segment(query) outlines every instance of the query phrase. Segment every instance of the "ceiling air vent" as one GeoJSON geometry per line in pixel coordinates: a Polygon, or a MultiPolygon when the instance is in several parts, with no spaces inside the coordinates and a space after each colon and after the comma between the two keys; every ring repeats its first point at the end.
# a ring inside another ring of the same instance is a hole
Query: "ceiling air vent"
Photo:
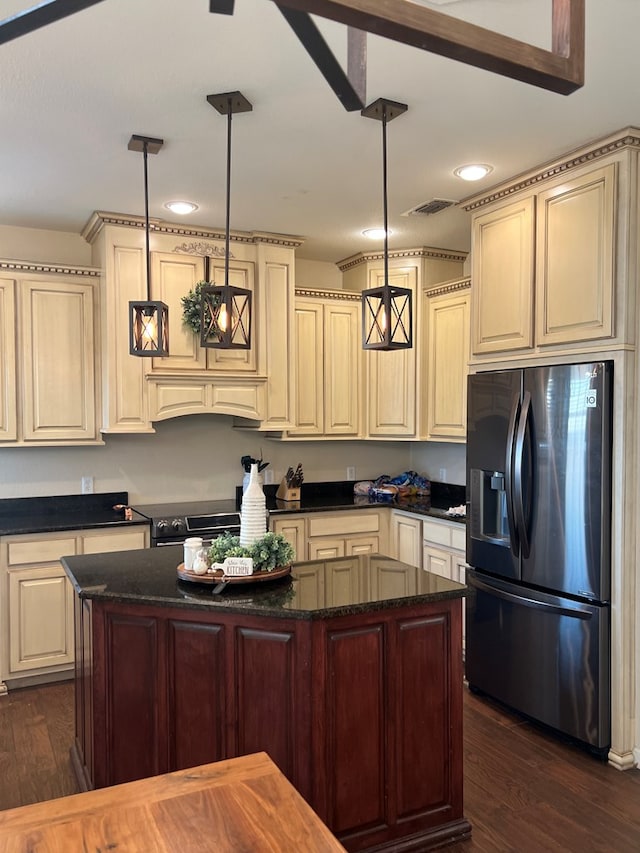
{"type": "Polygon", "coordinates": [[[407,211],[403,215],[407,216],[420,215],[430,215],[435,214],[449,207],[458,203],[457,201],[448,199],[434,198],[427,202],[421,204],[407,211]]]}

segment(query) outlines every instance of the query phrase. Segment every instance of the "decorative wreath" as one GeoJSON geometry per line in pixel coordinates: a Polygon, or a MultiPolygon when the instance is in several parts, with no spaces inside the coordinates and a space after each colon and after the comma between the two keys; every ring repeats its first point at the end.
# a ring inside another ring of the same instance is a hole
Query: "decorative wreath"
{"type": "Polygon", "coordinates": [[[201,330],[201,320],[200,322],[202,299],[202,288],[212,284],[212,282],[201,280],[194,285],[187,295],[182,297],[181,301],[183,308],[183,323],[191,328],[195,333],[199,335],[201,330]]]}

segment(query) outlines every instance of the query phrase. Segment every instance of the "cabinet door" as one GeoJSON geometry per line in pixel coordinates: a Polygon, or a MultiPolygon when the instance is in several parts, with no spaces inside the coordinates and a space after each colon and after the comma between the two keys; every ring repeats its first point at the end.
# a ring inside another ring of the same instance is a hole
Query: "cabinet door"
{"type": "Polygon", "coordinates": [[[22,297],[22,329],[21,346],[22,354],[24,439],[28,441],[84,440],[95,439],[97,432],[96,428],[94,312],[93,286],[61,281],[20,281],[22,297]]]}
{"type": "MultiPolygon", "coordinates": [[[[254,264],[250,262],[244,262],[232,259],[229,268],[229,285],[252,291],[251,324],[251,347],[247,349],[228,349],[206,348],[207,367],[212,371],[236,374],[256,373],[257,368],[256,356],[258,349],[258,328],[257,305],[254,283],[255,275],[254,264]]],[[[211,261],[210,275],[212,282],[218,285],[224,284],[225,272],[224,260],[216,259],[211,261]]]]}
{"type": "Polygon", "coordinates": [[[45,668],[72,665],[74,658],[73,610],[73,590],[61,566],[57,565],[9,572],[9,613],[10,655],[9,668],[11,673],[17,673],[45,668]]]}
{"type": "MultiPolygon", "coordinates": [[[[410,436],[416,434],[416,345],[409,349],[390,351],[366,351],[368,378],[367,382],[369,399],[368,414],[368,434],[375,436],[410,436]]],[[[413,291],[414,325],[415,330],[416,296],[417,272],[415,268],[392,271],[389,275],[389,283],[395,286],[409,288],[413,291]]],[[[384,271],[374,270],[370,276],[370,287],[380,287],[384,282],[384,271]]]]}
{"type": "Polygon", "coordinates": [[[183,371],[203,371],[206,366],[206,353],[199,345],[199,336],[188,326],[182,323],[182,309],[181,298],[187,295],[197,282],[204,278],[204,262],[202,257],[170,253],[152,252],[152,276],[153,298],[161,300],[169,307],[169,357],[151,359],[152,369],[156,371],[176,370],[183,371]]]}
{"type": "Polygon", "coordinates": [[[427,297],[428,325],[427,401],[427,438],[466,440],[466,393],[469,352],[470,328],[470,300],[469,291],[427,297]]]}
{"type": "Polygon", "coordinates": [[[339,606],[349,604],[360,597],[362,579],[359,565],[351,560],[343,562],[335,562],[327,563],[325,570],[325,606],[339,606]]]}
{"type": "Polygon", "coordinates": [[[534,228],[534,199],[528,197],[478,216],[474,220],[472,230],[472,346],[474,355],[533,347],[534,228]]]}
{"type": "Polygon", "coordinates": [[[452,579],[452,557],[451,553],[426,544],[423,546],[423,570],[440,575],[448,579],[452,579]]]}
{"type": "Polygon", "coordinates": [[[357,436],[360,431],[360,364],[361,354],[360,323],[360,307],[357,303],[325,303],[324,311],[324,434],[357,436]]]}
{"type": "Polygon", "coordinates": [[[336,557],[341,557],[345,556],[345,538],[322,537],[315,540],[309,540],[309,560],[315,560],[328,559],[336,557]]]}
{"type": "Polygon", "coordinates": [[[295,560],[300,561],[306,560],[306,548],[305,525],[304,518],[298,518],[290,519],[287,516],[273,519],[271,526],[273,532],[284,536],[294,549],[295,553],[295,560]]]}
{"type": "Polygon", "coordinates": [[[378,536],[366,536],[368,537],[348,538],[345,542],[345,555],[352,556],[363,554],[379,553],[380,549],[380,541],[378,536]]]}
{"type": "Polygon", "coordinates": [[[422,564],[422,520],[417,518],[411,518],[394,511],[391,520],[391,529],[393,557],[402,562],[420,568],[422,564]]]}
{"type": "Polygon", "coordinates": [[[571,343],[613,336],[614,253],[616,164],[611,164],[570,180],[566,180],[538,195],[536,282],[536,337],[539,344],[571,343]]]}
{"type": "Polygon", "coordinates": [[[0,440],[16,440],[17,436],[16,397],[16,364],[15,360],[16,344],[15,280],[0,278],[0,440]]]}
{"type": "Polygon", "coordinates": [[[297,378],[295,414],[296,428],[290,431],[290,435],[321,435],[324,428],[324,366],[323,303],[306,300],[299,300],[296,305],[296,356],[297,378]]]}

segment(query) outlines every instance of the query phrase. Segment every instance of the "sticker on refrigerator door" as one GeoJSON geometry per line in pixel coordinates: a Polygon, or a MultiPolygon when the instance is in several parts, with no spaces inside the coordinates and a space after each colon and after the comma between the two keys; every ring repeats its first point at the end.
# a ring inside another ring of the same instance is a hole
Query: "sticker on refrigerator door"
{"type": "Polygon", "coordinates": [[[586,393],[586,408],[597,408],[597,389],[589,389],[586,393]]]}

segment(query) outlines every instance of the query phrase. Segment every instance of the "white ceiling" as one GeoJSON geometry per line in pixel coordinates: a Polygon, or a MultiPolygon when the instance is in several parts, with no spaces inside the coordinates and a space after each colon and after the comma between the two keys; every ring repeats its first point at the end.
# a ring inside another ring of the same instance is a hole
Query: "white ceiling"
{"type": "MultiPolygon", "coordinates": [[[[150,216],[176,220],[162,205],[173,198],[190,199],[200,206],[196,213],[179,219],[180,224],[225,227],[226,119],[206,103],[206,94],[239,90],[253,103],[253,111],[233,117],[231,228],[296,234],[306,238],[299,256],[335,262],[354,253],[380,247],[361,236],[362,229],[382,223],[382,124],[345,111],[272,0],[237,0],[233,17],[209,14],[209,0],[105,0],[93,7],[0,46],[0,224],[80,232],[93,210],[144,214],[142,155],[126,149],[131,133],[165,138],[161,153],[149,158],[150,216]]],[[[469,250],[469,215],[456,207],[426,218],[400,214],[434,197],[459,200],[590,141],[640,121],[640,0],[588,0],[586,15],[586,85],[570,96],[558,95],[371,35],[368,39],[367,103],[381,97],[408,103],[408,112],[388,125],[390,248],[424,245],[469,250]],[[474,185],[453,176],[454,167],[467,162],[493,163],[494,173],[474,185]]],[[[545,48],[550,46],[551,0],[454,0],[429,3],[424,4],[545,48]]],[[[346,63],[346,28],[332,22],[315,19],[336,54],[346,63]]],[[[34,5],[36,0],[11,0],[0,4],[2,18],[34,5]]]]}

